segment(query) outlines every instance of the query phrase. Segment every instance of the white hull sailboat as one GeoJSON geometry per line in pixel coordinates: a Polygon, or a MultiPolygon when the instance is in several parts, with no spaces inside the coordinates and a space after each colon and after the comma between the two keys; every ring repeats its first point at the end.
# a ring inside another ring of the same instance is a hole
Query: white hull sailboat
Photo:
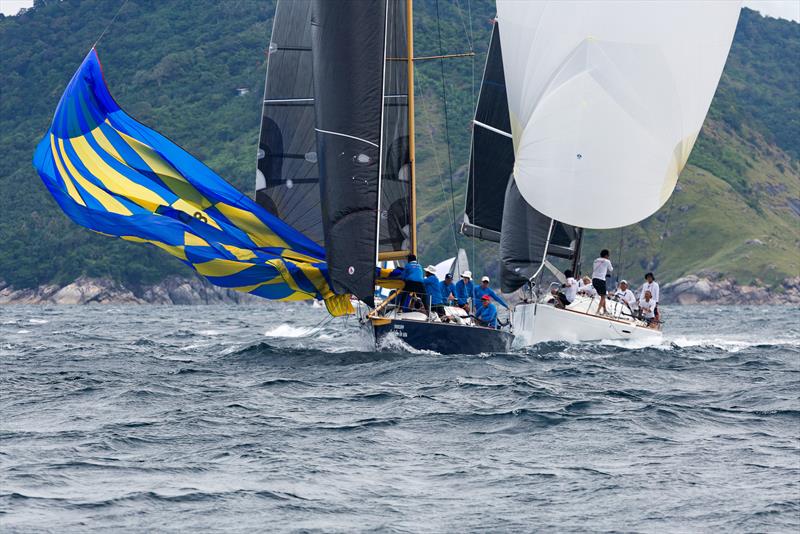
{"type": "Polygon", "coordinates": [[[564,308],[558,308],[551,302],[540,302],[520,304],[515,307],[514,318],[518,342],[528,345],[551,341],[583,342],[601,340],[630,340],[658,342],[662,337],[661,329],[648,326],[646,322],[634,317],[623,303],[610,300],[606,303],[608,315],[597,315],[599,299],[579,296],[574,302],[564,308]]]}
{"type": "Polygon", "coordinates": [[[527,344],[556,340],[573,341],[658,338],[662,333],[621,309],[624,305],[607,298],[607,313],[597,314],[598,299],[580,297],[564,309],[547,302],[551,292],[542,293],[549,272],[563,283],[565,277],[555,265],[570,265],[577,279],[581,272],[581,246],[585,229],[613,229],[635,224],[656,212],[669,199],[699,133],[721,75],[735,31],[739,8],[736,2],[673,1],[661,3],[576,1],[572,2],[497,0],[497,16],[475,114],[463,234],[499,243],[501,286],[507,294],[526,287],[532,298],[514,308],[515,335],[527,344]]]}

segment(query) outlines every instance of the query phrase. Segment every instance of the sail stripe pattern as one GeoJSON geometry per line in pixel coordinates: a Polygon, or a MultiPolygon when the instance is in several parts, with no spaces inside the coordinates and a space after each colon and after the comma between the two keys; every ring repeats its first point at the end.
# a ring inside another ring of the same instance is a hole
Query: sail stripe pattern
{"type": "Polygon", "coordinates": [[[275,300],[290,301],[313,299],[324,299],[331,313],[342,314],[352,310],[348,295],[335,296],[331,289],[322,247],[245,196],[199,161],[166,138],[129,117],[113,99],[105,83],[96,49],[92,49],[68,85],[59,103],[49,130],[37,147],[34,157],[34,165],[48,190],[65,213],[75,222],[96,232],[130,241],[155,245],[187,264],[216,285],[275,300]]]}

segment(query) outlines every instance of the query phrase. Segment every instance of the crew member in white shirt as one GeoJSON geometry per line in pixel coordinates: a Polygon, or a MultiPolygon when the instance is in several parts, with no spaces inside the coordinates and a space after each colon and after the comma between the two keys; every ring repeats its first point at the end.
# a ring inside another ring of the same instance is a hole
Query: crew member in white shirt
{"type": "Polygon", "coordinates": [[[613,272],[613,267],[609,258],[610,255],[608,249],[603,249],[598,258],[594,260],[593,264],[592,281],[592,285],[596,290],[600,297],[599,305],[597,310],[598,314],[603,314],[607,313],[606,308],[606,297],[608,292],[606,285],[606,277],[610,276],[609,273],[613,272]]]}
{"type": "Polygon", "coordinates": [[[640,291],[640,298],[644,296],[644,291],[650,291],[652,296],[653,300],[657,302],[659,301],[659,284],[655,280],[654,276],[652,272],[645,273],[645,283],[641,286],[640,291]]]}
{"type": "Polygon", "coordinates": [[[591,284],[591,280],[588,276],[584,276],[578,284],[578,292],[586,296],[593,297],[597,295],[596,291],[591,284]]]}
{"type": "Polygon", "coordinates": [[[566,280],[563,286],[563,293],[565,297],[568,304],[572,303],[575,299],[578,291],[578,283],[574,276],[574,272],[570,269],[566,269],[564,273],[566,280]]]}
{"type": "Polygon", "coordinates": [[[657,318],[659,314],[657,305],[659,301],[659,285],[655,280],[654,276],[652,272],[645,273],[645,282],[641,287],[639,295],[640,299],[644,297],[645,291],[650,291],[653,299],[655,301],[656,305],[654,312],[657,318]]]}
{"type": "Polygon", "coordinates": [[[642,317],[649,327],[650,326],[656,324],[655,315],[656,301],[653,299],[652,294],[649,290],[645,290],[639,301],[639,307],[642,317]]]}
{"type": "Polygon", "coordinates": [[[636,298],[633,292],[629,288],[629,286],[626,280],[620,281],[618,289],[615,293],[615,297],[626,304],[632,313],[636,310],[636,298]]]}

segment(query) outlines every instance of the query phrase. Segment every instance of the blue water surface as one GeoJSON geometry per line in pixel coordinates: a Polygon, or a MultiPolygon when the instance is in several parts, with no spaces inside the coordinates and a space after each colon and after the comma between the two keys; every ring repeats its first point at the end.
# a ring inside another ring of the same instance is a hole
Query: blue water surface
{"type": "Polygon", "coordinates": [[[268,304],[261,306],[9,306],[0,308],[0,530],[7,532],[53,531],[387,531],[410,532],[495,531],[743,531],[796,532],[800,529],[800,313],[797,309],[768,307],[674,307],[663,310],[667,324],[665,339],[654,346],[627,343],[547,344],[503,354],[445,356],[410,352],[400,345],[376,350],[355,321],[326,321],[326,311],[311,306],[268,304]]]}

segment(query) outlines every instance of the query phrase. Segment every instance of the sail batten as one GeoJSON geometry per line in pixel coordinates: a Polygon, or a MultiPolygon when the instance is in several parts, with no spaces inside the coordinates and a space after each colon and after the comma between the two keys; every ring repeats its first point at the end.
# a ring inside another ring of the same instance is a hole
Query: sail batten
{"type": "Polygon", "coordinates": [[[614,1],[539,1],[497,0],[498,18],[503,28],[501,39],[515,157],[514,175],[522,196],[531,206],[552,218],[585,228],[611,228],[632,224],[654,213],[669,198],[703,123],[728,54],[739,13],[738,2],[692,0],[664,2],[614,1]],[[599,200],[613,194],[617,208],[599,200]],[[587,202],[568,201],[578,190],[587,202]]]}

